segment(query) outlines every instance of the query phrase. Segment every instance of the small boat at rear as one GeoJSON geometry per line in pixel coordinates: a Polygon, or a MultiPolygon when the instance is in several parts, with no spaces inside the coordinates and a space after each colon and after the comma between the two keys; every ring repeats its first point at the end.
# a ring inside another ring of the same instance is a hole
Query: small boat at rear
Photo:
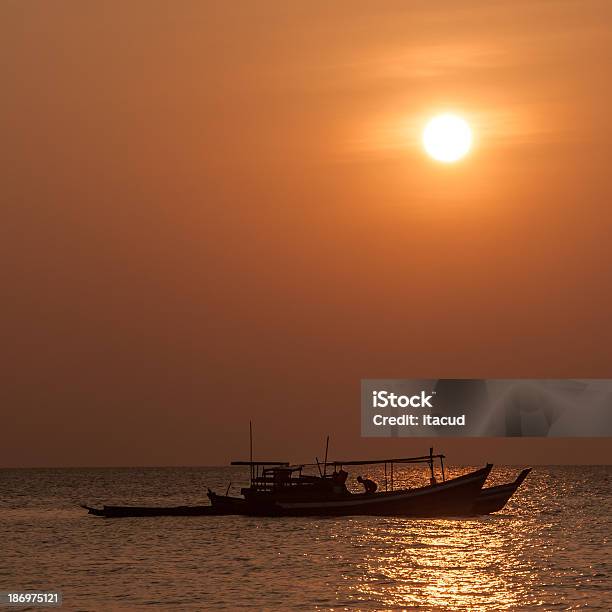
{"type": "Polygon", "coordinates": [[[532,468],[527,468],[522,470],[514,482],[501,485],[483,488],[476,500],[473,509],[473,513],[478,515],[489,514],[502,510],[512,496],[520,486],[531,471],[532,468]]]}
{"type": "Polygon", "coordinates": [[[221,513],[218,509],[214,509],[211,505],[189,506],[161,507],[119,506],[105,505],[101,508],[95,508],[82,504],[81,507],[87,510],[89,514],[109,518],[134,517],[182,516],[200,516],[217,515],[221,513]]]}

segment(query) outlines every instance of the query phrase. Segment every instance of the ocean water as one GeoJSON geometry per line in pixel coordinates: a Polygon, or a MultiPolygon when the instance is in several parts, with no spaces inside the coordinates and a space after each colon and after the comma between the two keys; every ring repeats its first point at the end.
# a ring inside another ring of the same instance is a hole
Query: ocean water
{"type": "MultiPolygon", "coordinates": [[[[610,555],[612,467],[537,467],[503,511],[496,515],[467,519],[413,519],[362,517],[328,518],[173,517],[105,519],[88,515],[78,504],[112,504],[169,505],[206,503],[206,487],[237,492],[247,475],[243,468],[59,469],[0,470],[0,590],[61,590],[64,610],[319,610],[447,609],[451,610],[612,609],[612,585],[610,555]]],[[[424,481],[427,473],[410,467],[395,473],[396,484],[424,481]]],[[[513,480],[519,467],[495,467],[492,481],[513,480]]],[[[367,472],[381,482],[383,473],[367,472]]],[[[469,469],[455,469],[453,475],[469,469]]]]}

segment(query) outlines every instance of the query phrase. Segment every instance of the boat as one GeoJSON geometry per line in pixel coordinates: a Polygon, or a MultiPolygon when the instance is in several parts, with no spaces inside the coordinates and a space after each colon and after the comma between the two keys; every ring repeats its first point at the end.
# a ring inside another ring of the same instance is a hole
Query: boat
{"type": "MultiPolygon", "coordinates": [[[[242,498],[228,495],[230,486],[223,496],[208,489],[210,505],[163,507],[105,506],[98,508],[82,505],[90,514],[110,518],[121,517],[237,515],[262,516],[347,516],[360,515],[414,517],[467,516],[483,509],[477,502],[484,484],[492,468],[492,464],[455,478],[446,479],[443,454],[433,454],[433,448],[424,456],[372,460],[328,461],[329,436],[327,440],[324,461],[315,460],[319,475],[308,474],[308,468],[313,468],[315,464],[292,465],[282,461],[253,461],[252,427],[250,423],[250,461],[233,461],[230,465],[250,467],[250,485],[241,489],[242,498]],[[394,489],[394,468],[395,464],[428,464],[430,469],[430,483],[424,486],[413,488],[394,489]],[[364,485],[365,491],[357,493],[350,491],[346,485],[348,475],[344,466],[384,465],[384,490],[378,491],[375,482],[358,478],[364,485]],[[435,459],[440,463],[441,481],[437,480],[434,471],[435,459]]],[[[499,496],[495,493],[487,497],[497,500],[499,496]]]]}
{"type": "Polygon", "coordinates": [[[105,505],[101,508],[95,508],[81,503],[81,507],[87,510],[89,514],[107,518],[136,517],[180,516],[200,516],[217,515],[222,513],[218,509],[214,509],[211,505],[187,506],[163,507],[116,506],[111,506],[105,505]]]}
{"type": "Polygon", "coordinates": [[[483,488],[476,500],[473,509],[473,514],[488,514],[502,510],[506,504],[522,483],[530,472],[532,468],[525,468],[513,482],[501,485],[483,488]]]}
{"type": "MultiPolygon", "coordinates": [[[[481,515],[500,512],[530,472],[532,468],[525,468],[513,482],[496,486],[481,488],[470,509],[467,513],[463,504],[458,506],[455,501],[449,504],[447,490],[438,488],[433,496],[432,486],[439,487],[449,483],[463,487],[466,477],[477,477],[481,470],[450,480],[415,489],[392,491],[393,495],[386,495],[348,494],[330,491],[329,483],[318,478],[301,475],[302,482],[299,486],[309,485],[310,489],[294,490],[277,497],[274,503],[278,503],[281,509],[270,505],[271,497],[264,498],[264,505],[249,503],[248,495],[241,498],[227,495],[219,495],[208,489],[211,505],[161,507],[123,506],[105,505],[101,508],[81,505],[89,514],[109,518],[133,517],[250,515],[294,516],[315,515],[339,515],[366,514],[400,516],[442,516],[446,513],[457,515],[481,515]],[[317,509],[317,502],[322,506],[317,509]]],[[[274,466],[266,475],[256,476],[256,486],[262,491],[262,479],[279,472],[277,468],[288,468],[293,472],[304,466],[289,468],[289,463],[273,462],[252,463],[248,462],[233,462],[234,465],[250,465],[255,470],[263,465],[274,466]]],[[[395,459],[393,463],[414,462],[415,458],[395,459]]],[[[365,465],[371,462],[343,462],[342,465],[365,465]]],[[[371,463],[387,462],[388,467],[391,460],[379,460],[371,463]]]]}
{"type": "MultiPolygon", "coordinates": [[[[299,477],[262,486],[261,481],[242,490],[244,498],[229,498],[225,496],[217,496],[213,491],[209,494],[212,508],[230,514],[232,506],[235,513],[256,516],[346,516],[359,515],[421,517],[460,516],[473,514],[473,506],[492,467],[491,463],[482,468],[459,477],[437,482],[421,487],[371,493],[352,493],[347,490],[339,490],[322,479],[319,483],[300,482],[299,477]]],[[[274,478],[276,470],[268,472],[274,478]]]]}
{"type": "Polygon", "coordinates": [[[317,461],[319,476],[306,474],[302,470],[315,464],[291,465],[283,462],[233,461],[233,466],[248,466],[250,470],[250,486],[241,489],[242,497],[220,495],[208,490],[212,508],[222,513],[234,513],[255,516],[339,516],[362,515],[410,517],[462,516],[473,514],[475,503],[492,468],[492,464],[456,478],[446,479],[444,468],[444,455],[434,455],[432,448],[427,456],[351,461],[317,461]],[[377,465],[384,464],[385,474],[385,491],[368,490],[358,493],[350,492],[345,483],[348,473],[342,468],[350,466],[377,465]],[[394,466],[398,464],[424,464],[429,464],[431,476],[429,485],[413,488],[395,489],[393,477],[394,466]],[[442,478],[439,482],[434,475],[434,459],[440,460],[442,478]],[[334,470],[328,475],[327,468],[334,470]]]}
{"type": "Polygon", "coordinates": [[[309,474],[304,471],[315,464],[292,465],[282,461],[233,461],[232,465],[250,467],[250,486],[241,489],[242,497],[229,496],[217,494],[208,488],[209,505],[160,507],[120,506],[106,505],[101,508],[82,505],[91,515],[109,518],[129,517],[238,515],[261,516],[341,516],[360,515],[417,517],[460,516],[473,514],[474,505],[492,468],[491,464],[456,478],[446,479],[444,468],[444,455],[434,455],[430,448],[430,454],[418,457],[392,458],[374,460],[317,462],[318,475],[309,474]],[[385,464],[384,490],[375,492],[367,491],[356,493],[349,491],[345,484],[348,474],[343,467],[385,464]],[[429,464],[431,475],[429,484],[421,487],[396,489],[394,485],[394,465],[429,464]],[[440,482],[434,477],[434,462],[440,460],[442,478],[440,482]]]}

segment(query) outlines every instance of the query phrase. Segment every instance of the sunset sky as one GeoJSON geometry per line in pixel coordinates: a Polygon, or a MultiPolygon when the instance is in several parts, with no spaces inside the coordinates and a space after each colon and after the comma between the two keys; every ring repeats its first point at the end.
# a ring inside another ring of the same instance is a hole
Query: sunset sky
{"type": "MultiPolygon", "coordinates": [[[[248,455],[248,418],[254,421],[259,458],[312,460],[330,433],[334,455],[354,458],[427,452],[428,441],[360,439],[360,379],[366,378],[513,377],[612,377],[612,186],[610,163],[612,152],[612,2],[586,0],[354,2],[56,2],[5,0],[0,4],[0,102],[2,337],[2,466],[185,465],[219,464],[248,455]],[[467,119],[474,132],[473,151],[454,165],[439,164],[425,155],[419,138],[428,118],[449,110],[467,119]]],[[[611,462],[610,439],[590,440],[436,441],[452,462],[611,462]]]]}

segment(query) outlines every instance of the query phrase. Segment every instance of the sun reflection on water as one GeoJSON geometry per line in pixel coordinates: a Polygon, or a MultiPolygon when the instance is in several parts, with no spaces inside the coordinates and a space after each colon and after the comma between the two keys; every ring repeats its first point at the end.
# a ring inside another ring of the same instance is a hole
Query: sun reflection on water
{"type": "Polygon", "coordinates": [[[353,576],[347,586],[352,598],[364,601],[380,601],[393,608],[420,606],[468,609],[509,609],[517,606],[518,601],[514,585],[509,584],[499,570],[500,565],[519,565],[517,560],[504,555],[504,536],[481,521],[442,520],[410,521],[395,519],[389,521],[384,532],[378,528],[363,531],[356,540],[356,544],[367,544],[371,552],[364,558],[357,582],[353,576]]]}
{"type": "MultiPolygon", "coordinates": [[[[530,569],[536,561],[531,548],[529,555],[522,555],[523,548],[519,543],[523,536],[524,520],[520,515],[507,512],[503,515],[465,519],[450,519],[413,520],[398,518],[352,521],[352,536],[354,547],[361,549],[361,561],[344,575],[338,593],[338,600],[366,608],[376,605],[375,609],[399,609],[404,608],[490,610],[516,609],[525,606],[529,598],[530,569]]],[[[397,472],[394,483],[396,487],[419,486],[429,475],[427,470],[413,469],[397,472]]],[[[378,477],[384,489],[384,474],[374,472],[371,477],[378,477]]],[[[450,476],[455,476],[472,468],[456,469],[450,476]]],[[[538,563],[546,557],[546,551],[542,551],[538,563]]],[[[532,601],[529,605],[537,605],[537,601],[532,601]]],[[[501,480],[508,477],[502,473],[501,480]]]]}

